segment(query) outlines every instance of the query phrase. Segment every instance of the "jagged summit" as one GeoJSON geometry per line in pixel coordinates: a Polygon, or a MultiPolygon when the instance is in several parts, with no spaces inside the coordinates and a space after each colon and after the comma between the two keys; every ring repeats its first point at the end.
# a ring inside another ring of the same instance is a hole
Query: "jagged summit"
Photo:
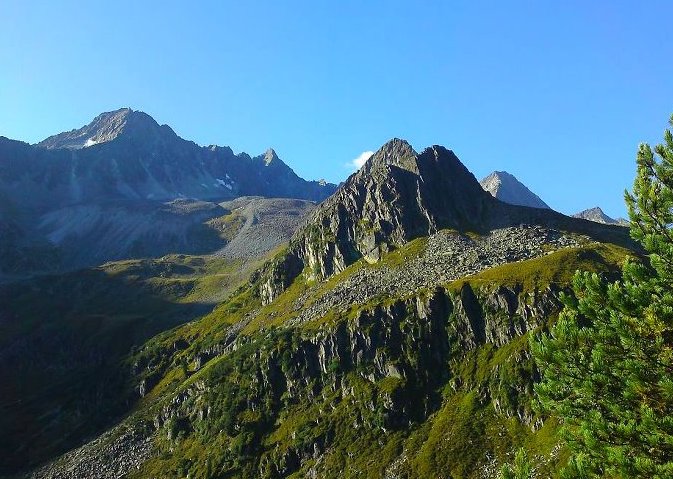
{"type": "Polygon", "coordinates": [[[77,129],[51,136],[37,144],[38,147],[49,149],[81,149],[112,141],[123,136],[132,137],[147,140],[153,137],[164,135],[172,138],[177,137],[172,129],[166,125],[161,126],[149,115],[140,111],[135,111],[129,108],[122,108],[117,110],[100,114],[89,124],[77,129]]]}
{"type": "Polygon", "coordinates": [[[370,173],[373,169],[388,165],[394,166],[411,171],[418,172],[416,162],[417,153],[407,141],[402,139],[394,138],[387,142],[367,160],[361,169],[364,174],[370,173]]]}
{"type": "Polygon", "coordinates": [[[550,209],[550,207],[535,194],[531,191],[513,175],[505,171],[495,171],[480,181],[482,188],[487,191],[494,197],[502,201],[510,204],[538,208],[550,209]]]}
{"type": "Polygon", "coordinates": [[[582,211],[573,215],[573,217],[578,218],[584,219],[595,222],[605,224],[628,226],[628,221],[623,218],[614,219],[605,214],[600,207],[594,207],[582,211]]]}
{"type": "Polygon", "coordinates": [[[459,160],[452,151],[440,146],[429,147],[419,154],[404,140],[393,139],[382,146],[357,173],[350,176],[333,195],[323,202],[307,220],[307,224],[296,233],[284,261],[278,264],[262,287],[261,294],[265,301],[271,301],[306,267],[316,279],[323,279],[341,271],[358,259],[364,257],[367,261],[376,262],[382,254],[416,237],[426,236],[444,228],[472,231],[482,231],[490,205],[497,201],[483,191],[476,179],[459,160]]]}
{"type": "Polygon", "coordinates": [[[323,202],[294,236],[288,252],[265,272],[260,287],[260,295],[266,303],[272,301],[303,271],[308,271],[311,279],[322,280],[342,271],[349,265],[362,258],[369,262],[377,262],[384,254],[414,238],[431,235],[443,229],[486,234],[496,229],[525,224],[538,225],[586,234],[596,238],[618,236],[620,241],[627,241],[624,231],[616,231],[567,217],[548,208],[529,208],[502,202],[484,190],[472,173],[466,168],[451,150],[437,145],[424,149],[419,155],[405,140],[393,139],[381,147],[358,172],[350,176],[333,195],[323,202]]]}

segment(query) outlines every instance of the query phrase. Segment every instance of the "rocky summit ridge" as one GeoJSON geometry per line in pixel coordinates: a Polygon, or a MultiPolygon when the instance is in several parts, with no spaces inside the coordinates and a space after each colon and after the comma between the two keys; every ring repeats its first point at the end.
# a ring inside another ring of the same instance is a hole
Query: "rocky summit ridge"
{"type": "Polygon", "coordinates": [[[100,114],[89,124],[77,129],[51,136],[40,142],[36,146],[48,149],[81,149],[112,141],[120,137],[135,138],[141,141],[147,141],[151,138],[156,138],[162,136],[173,139],[177,137],[174,131],[167,125],[160,125],[149,115],[140,111],[135,111],[129,108],[122,108],[117,110],[100,114]]]}
{"type": "Polygon", "coordinates": [[[605,239],[613,234],[626,239],[626,231],[601,229],[548,209],[523,207],[502,202],[484,190],[474,176],[460,161],[452,151],[437,145],[427,148],[418,154],[405,140],[393,139],[385,144],[329,198],[314,211],[304,226],[297,231],[285,256],[267,271],[267,280],[262,283],[262,298],[269,303],[288,286],[296,276],[306,269],[311,277],[322,280],[342,271],[361,257],[370,262],[377,262],[383,254],[390,251],[414,238],[430,235],[442,229],[446,229],[483,234],[496,229],[523,224],[538,225],[586,234],[605,239]]]}

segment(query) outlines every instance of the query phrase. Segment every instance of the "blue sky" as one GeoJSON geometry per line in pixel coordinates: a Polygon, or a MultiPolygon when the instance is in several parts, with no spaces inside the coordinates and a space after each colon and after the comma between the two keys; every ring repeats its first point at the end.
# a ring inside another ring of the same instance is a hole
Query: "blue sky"
{"type": "Polygon", "coordinates": [[[60,131],[81,127],[99,113],[126,106],[145,111],[186,138],[201,144],[230,145],[234,150],[258,154],[270,146],[303,177],[341,181],[350,173],[347,163],[393,137],[407,138],[417,150],[436,143],[452,148],[479,179],[495,169],[511,171],[554,208],[567,213],[600,204],[613,217],[626,214],[621,193],[632,184],[638,142],[658,142],[673,110],[673,34],[673,1],[573,1],[454,2],[450,1],[175,2],[131,1],[99,2],[4,0],[0,3],[0,135],[33,142],[60,131]]]}

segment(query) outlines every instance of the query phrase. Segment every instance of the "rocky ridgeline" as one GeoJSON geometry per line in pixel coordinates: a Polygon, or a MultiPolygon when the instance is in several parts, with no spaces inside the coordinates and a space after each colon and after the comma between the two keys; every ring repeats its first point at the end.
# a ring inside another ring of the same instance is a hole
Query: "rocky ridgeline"
{"type": "Polygon", "coordinates": [[[468,236],[445,230],[430,236],[424,251],[420,256],[411,258],[398,267],[383,266],[362,269],[338,283],[336,287],[319,297],[313,302],[308,301],[319,289],[319,285],[309,289],[293,303],[297,314],[292,322],[296,324],[323,317],[331,310],[345,310],[351,305],[364,304],[376,298],[397,297],[408,295],[422,289],[431,289],[502,264],[533,258],[564,247],[575,247],[587,242],[585,238],[539,227],[502,228],[483,236],[468,236]]]}
{"type": "Polygon", "coordinates": [[[53,136],[36,145],[0,138],[0,194],[17,207],[28,208],[43,212],[78,204],[89,204],[103,201],[136,200],[170,201],[176,198],[223,199],[252,195],[322,200],[335,191],[336,185],[302,179],[270,149],[265,154],[252,157],[244,153],[236,154],[228,147],[211,146],[203,147],[181,138],[168,125],[160,125],[150,116],[142,112],[123,109],[99,115],[92,123],[79,129],[53,136]]]}
{"type": "Polygon", "coordinates": [[[353,175],[311,215],[306,224],[295,236],[286,257],[275,270],[271,269],[267,283],[261,287],[263,299],[267,304],[291,282],[306,266],[316,280],[321,280],[341,271],[361,257],[376,262],[383,253],[416,237],[429,235],[443,228],[477,231],[483,231],[480,219],[484,217],[488,204],[495,200],[482,189],[474,177],[451,151],[436,145],[418,155],[405,140],[394,139],[387,143],[369,159],[359,172],[353,175]]]}
{"type": "MultiPolygon", "coordinates": [[[[496,229],[532,225],[589,235],[595,239],[624,242],[627,237],[626,231],[621,231],[567,217],[548,209],[533,208],[503,203],[484,191],[476,179],[451,151],[441,146],[433,146],[418,154],[403,140],[393,139],[372,156],[359,172],[353,175],[329,198],[316,209],[307,222],[295,235],[286,254],[267,267],[260,291],[264,303],[270,303],[303,271],[308,270],[311,278],[320,281],[340,272],[360,258],[375,262],[385,253],[417,237],[430,235],[446,228],[485,234],[496,229]]],[[[489,258],[489,252],[485,250],[482,255],[489,258]]]]}

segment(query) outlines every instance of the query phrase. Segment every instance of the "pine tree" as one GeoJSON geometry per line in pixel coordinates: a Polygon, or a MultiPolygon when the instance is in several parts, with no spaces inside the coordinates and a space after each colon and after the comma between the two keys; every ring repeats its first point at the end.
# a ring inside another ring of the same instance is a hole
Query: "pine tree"
{"type": "Polygon", "coordinates": [[[645,255],[639,259],[632,259],[623,264],[621,281],[609,283],[594,273],[577,273],[573,282],[574,295],[564,295],[565,308],[551,334],[531,344],[543,378],[536,391],[541,409],[558,417],[561,422],[561,433],[571,452],[571,460],[561,476],[569,478],[611,477],[620,478],[673,478],[673,133],[666,129],[663,143],[652,149],[646,144],[640,145],[637,158],[637,174],[632,193],[625,193],[630,218],[631,236],[642,245],[645,255]]]}

